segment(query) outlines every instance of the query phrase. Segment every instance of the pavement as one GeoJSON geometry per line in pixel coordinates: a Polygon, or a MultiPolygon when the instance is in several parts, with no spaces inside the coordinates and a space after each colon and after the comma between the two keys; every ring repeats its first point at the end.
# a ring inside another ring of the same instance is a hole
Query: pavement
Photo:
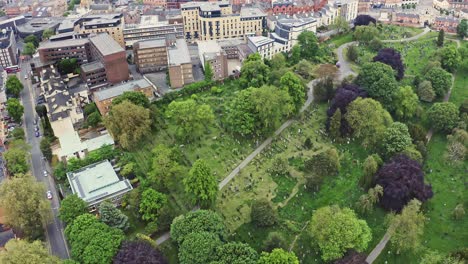
{"type": "MultiPolygon", "coordinates": [[[[31,171],[37,180],[45,185],[47,190],[51,191],[53,195],[53,199],[51,200],[52,216],[52,222],[46,226],[46,237],[49,249],[52,254],[62,259],[69,259],[69,253],[63,230],[64,228],[62,223],[58,217],[58,209],[60,205],[58,194],[54,180],[51,174],[51,169],[44,160],[39,147],[42,136],[37,138],[34,133],[34,126],[33,122],[36,117],[35,106],[35,91],[33,90],[29,77],[26,81],[24,78],[30,71],[29,63],[28,62],[20,64],[21,70],[17,75],[23,83],[25,88],[21,93],[21,97],[24,108],[24,117],[23,121],[26,139],[31,146],[31,171]],[[44,177],[43,172],[46,169],[49,173],[49,177],[44,177]]],[[[44,192],[44,197],[47,195],[44,192]]]]}

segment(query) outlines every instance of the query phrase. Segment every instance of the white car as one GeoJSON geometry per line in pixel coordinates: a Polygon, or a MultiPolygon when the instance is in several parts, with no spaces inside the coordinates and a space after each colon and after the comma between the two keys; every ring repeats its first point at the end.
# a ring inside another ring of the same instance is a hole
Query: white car
{"type": "Polygon", "coordinates": [[[26,76],[25,74],[24,79],[27,80],[28,78],[27,74],[26,76]]]}
{"type": "Polygon", "coordinates": [[[50,190],[48,191],[47,192],[47,199],[51,200],[53,198],[52,193],[50,190]]]}
{"type": "Polygon", "coordinates": [[[47,177],[48,176],[48,172],[45,170],[43,171],[44,177],[47,177]]]}

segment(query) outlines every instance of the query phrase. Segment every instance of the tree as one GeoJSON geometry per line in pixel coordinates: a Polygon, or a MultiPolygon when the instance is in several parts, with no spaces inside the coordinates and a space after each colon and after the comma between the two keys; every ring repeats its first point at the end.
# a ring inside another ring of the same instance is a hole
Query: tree
{"type": "Polygon", "coordinates": [[[466,157],[468,142],[468,134],[467,130],[457,129],[458,128],[454,129],[451,135],[447,136],[448,141],[447,148],[445,155],[445,158],[452,162],[456,163],[465,161],[466,157]]]}
{"type": "Polygon", "coordinates": [[[427,112],[427,114],[432,125],[436,130],[443,131],[447,132],[452,130],[456,126],[458,119],[459,114],[459,110],[456,105],[450,102],[444,102],[440,103],[436,103],[432,105],[427,112]]]}
{"type": "Polygon", "coordinates": [[[468,20],[466,19],[462,19],[458,25],[457,28],[457,33],[460,38],[463,39],[468,36],[468,20]]]}
{"type": "Polygon", "coordinates": [[[331,78],[332,80],[336,78],[338,72],[338,68],[334,64],[330,64],[326,63],[328,64],[321,64],[316,67],[314,71],[316,77],[317,76],[323,78],[331,78]]]}
{"type": "Polygon", "coordinates": [[[24,43],[32,43],[35,49],[36,48],[39,46],[39,41],[35,35],[29,35],[25,38],[24,39],[24,43]]]}
{"type": "Polygon", "coordinates": [[[179,248],[179,262],[182,264],[204,264],[209,263],[216,260],[216,249],[222,245],[221,241],[215,234],[207,232],[198,232],[196,233],[192,233],[187,236],[182,243],[179,248]]]}
{"type": "Polygon", "coordinates": [[[86,124],[92,127],[97,127],[102,120],[102,118],[99,112],[92,112],[86,119],[86,124]]]}
{"type": "Polygon", "coordinates": [[[462,60],[460,54],[455,46],[447,46],[442,49],[440,55],[441,53],[441,62],[442,66],[446,71],[454,73],[460,65],[462,60]]]}
{"type": "Polygon", "coordinates": [[[376,19],[372,17],[369,15],[358,15],[354,20],[354,26],[367,26],[371,23],[376,24],[376,19]]]}
{"type": "Polygon", "coordinates": [[[357,60],[359,57],[359,51],[356,45],[350,45],[348,48],[347,52],[347,56],[349,60],[353,62],[357,62],[357,60]]]}
{"type": "Polygon", "coordinates": [[[382,141],[382,148],[384,156],[391,157],[395,154],[403,151],[407,148],[412,145],[412,140],[407,126],[403,123],[397,122],[392,123],[386,130],[383,136],[382,141]]]}
{"type": "Polygon", "coordinates": [[[451,85],[452,81],[451,78],[451,74],[444,70],[440,68],[435,67],[428,71],[425,76],[425,79],[431,82],[433,88],[435,92],[437,97],[441,97],[445,95],[445,94],[449,89],[451,85]]]}
{"type": "Polygon", "coordinates": [[[46,29],[43,31],[42,38],[43,40],[47,40],[48,39],[52,36],[56,34],[55,33],[52,29],[46,29]]]}
{"type": "Polygon", "coordinates": [[[260,199],[262,200],[257,200],[253,202],[251,209],[251,221],[258,227],[266,227],[275,225],[277,221],[277,216],[275,208],[274,209],[272,205],[268,200],[264,199],[260,199]]]}
{"type": "Polygon", "coordinates": [[[6,162],[6,167],[10,173],[14,176],[17,174],[23,174],[29,171],[28,159],[30,146],[26,144],[23,140],[16,140],[11,142],[8,150],[3,155],[6,162]]]}
{"type": "Polygon", "coordinates": [[[23,47],[23,49],[22,54],[25,55],[31,56],[36,53],[36,48],[35,48],[33,43],[25,43],[23,47]]]}
{"type": "Polygon", "coordinates": [[[318,39],[313,31],[303,31],[298,37],[298,41],[300,49],[300,56],[305,59],[310,60],[314,60],[318,54],[319,52],[318,39]]]}
{"type": "Polygon", "coordinates": [[[366,63],[362,68],[356,80],[357,84],[362,86],[367,92],[369,96],[377,100],[383,104],[388,109],[393,106],[393,98],[394,94],[398,89],[398,84],[395,79],[394,72],[391,67],[383,63],[379,62],[374,62],[372,63],[366,63]]]}
{"type": "Polygon", "coordinates": [[[289,176],[289,164],[287,158],[279,155],[276,155],[274,159],[272,160],[271,165],[268,169],[268,171],[271,175],[276,176],[289,176]]]}
{"type": "Polygon", "coordinates": [[[367,224],[364,220],[358,219],[353,210],[346,208],[341,208],[335,205],[320,208],[313,213],[310,225],[310,231],[313,238],[318,245],[322,253],[322,258],[325,262],[343,257],[346,251],[350,249],[354,249],[359,252],[363,252],[367,247],[372,238],[371,231],[367,224]]]}
{"type": "Polygon", "coordinates": [[[25,140],[25,133],[22,127],[18,127],[14,128],[12,132],[11,133],[11,134],[15,141],[16,140],[25,140]]]}
{"type": "Polygon", "coordinates": [[[205,81],[209,81],[208,82],[213,80],[213,76],[214,76],[213,70],[210,63],[209,62],[205,62],[204,66],[204,70],[205,78],[204,76],[205,81]]]}
{"type": "Polygon", "coordinates": [[[457,220],[459,220],[463,218],[465,214],[465,212],[464,207],[462,203],[458,204],[457,204],[453,211],[453,217],[457,220]]]}
{"type": "Polygon", "coordinates": [[[364,99],[358,98],[349,105],[345,117],[353,131],[353,135],[358,139],[361,139],[364,146],[369,146],[378,142],[381,138],[386,128],[392,123],[392,119],[389,113],[383,108],[379,102],[369,98],[364,99]]]}
{"type": "Polygon", "coordinates": [[[444,31],[442,28],[439,32],[437,40],[437,45],[438,47],[442,47],[444,44],[444,31]]]}
{"type": "Polygon", "coordinates": [[[390,224],[388,229],[391,235],[390,241],[397,249],[397,253],[408,250],[412,249],[416,249],[421,243],[421,238],[423,234],[424,230],[425,217],[421,211],[420,213],[421,202],[413,198],[402,210],[401,214],[392,216],[389,222],[390,224]]]}
{"type": "Polygon", "coordinates": [[[149,188],[142,192],[141,198],[139,206],[139,211],[141,214],[141,218],[146,221],[151,222],[155,222],[160,214],[160,209],[167,203],[167,199],[166,195],[158,192],[153,189],[149,188]]]}
{"type": "Polygon", "coordinates": [[[371,188],[370,187],[374,180],[374,176],[377,171],[378,171],[379,167],[379,166],[376,155],[369,155],[365,160],[363,166],[363,175],[359,181],[359,185],[365,189],[371,188]]]}
{"type": "Polygon", "coordinates": [[[40,241],[29,242],[25,240],[21,240],[11,239],[5,244],[4,250],[0,251],[0,263],[11,264],[38,263],[57,264],[61,263],[60,259],[52,255],[50,255],[48,251],[40,241]]]}
{"type": "MultiPolygon", "coordinates": [[[[301,59],[295,66],[295,72],[303,78],[306,79],[311,79],[313,76],[314,65],[310,62],[304,59],[301,59]]],[[[293,47],[297,47],[299,46],[295,46],[293,47]]]]}
{"type": "Polygon", "coordinates": [[[13,95],[15,97],[19,97],[20,93],[23,89],[24,87],[23,85],[18,78],[14,75],[9,75],[6,82],[6,93],[9,94],[13,95]]]}
{"type": "Polygon", "coordinates": [[[200,159],[193,164],[188,176],[184,178],[183,182],[185,187],[185,191],[193,196],[193,199],[197,204],[208,205],[215,200],[218,190],[218,186],[216,178],[204,160],[200,159]]]}
{"type": "Polygon", "coordinates": [[[326,77],[319,79],[319,80],[315,85],[313,90],[314,100],[318,102],[325,102],[333,98],[335,90],[334,89],[333,79],[330,77],[326,77]]]}
{"type": "Polygon", "coordinates": [[[15,98],[11,98],[7,100],[7,106],[6,108],[10,116],[12,117],[15,122],[19,123],[21,120],[24,112],[24,108],[20,101],[17,99],[15,98]]]}
{"type": "Polygon", "coordinates": [[[43,233],[43,228],[51,219],[51,211],[50,204],[45,197],[45,189],[43,184],[35,181],[31,175],[21,175],[3,182],[0,186],[0,206],[5,212],[5,219],[4,224],[12,227],[20,234],[26,238],[33,240],[39,238],[43,233]]]}
{"type": "Polygon", "coordinates": [[[145,108],[149,108],[150,104],[150,102],[146,95],[142,92],[136,91],[127,91],[125,92],[114,99],[112,101],[112,105],[114,106],[119,104],[126,100],[129,101],[134,104],[137,105],[141,106],[145,108]]]}
{"type": "Polygon", "coordinates": [[[44,157],[49,161],[53,160],[52,159],[52,151],[50,142],[49,138],[45,137],[41,139],[40,145],[40,149],[43,154],[44,157]]]}
{"type": "Polygon", "coordinates": [[[269,76],[270,74],[270,70],[268,66],[264,63],[259,55],[252,54],[245,60],[242,66],[241,71],[241,76],[240,80],[241,86],[245,88],[250,87],[260,87],[268,83],[269,76]]]}
{"type": "Polygon", "coordinates": [[[294,252],[288,252],[282,249],[274,249],[271,253],[263,252],[262,252],[259,260],[257,264],[299,264],[299,261],[294,252]]]}
{"type": "Polygon", "coordinates": [[[418,86],[417,92],[419,97],[421,101],[430,102],[431,102],[435,99],[436,95],[434,89],[433,91],[432,85],[430,81],[424,80],[426,81],[421,82],[418,86]]]}
{"type": "Polygon", "coordinates": [[[405,205],[412,199],[417,199],[423,202],[432,197],[432,186],[424,184],[424,174],[420,164],[404,155],[396,155],[380,168],[375,177],[376,178],[375,182],[384,188],[384,193],[380,202],[381,206],[388,211],[400,212],[405,205]]]}
{"type": "Polygon", "coordinates": [[[342,258],[332,263],[335,264],[362,264],[366,263],[366,261],[367,255],[363,253],[359,253],[353,250],[351,250],[342,258]]]}
{"type": "Polygon", "coordinates": [[[397,80],[401,80],[403,78],[404,74],[404,66],[401,57],[400,53],[394,49],[390,48],[385,48],[380,50],[379,51],[378,53],[373,59],[374,62],[380,62],[389,65],[395,72],[396,70],[396,78],[397,80]]]}
{"type": "Polygon", "coordinates": [[[75,218],[76,219],[79,216],[84,214],[88,212],[88,207],[87,203],[80,198],[75,194],[71,195],[69,195],[64,198],[61,203],[59,211],[59,218],[63,221],[68,224],[71,224],[75,218]]]}
{"type": "Polygon", "coordinates": [[[341,110],[338,108],[333,115],[330,120],[329,132],[332,139],[337,140],[339,140],[341,137],[341,123],[342,117],[341,110]]]}
{"type": "Polygon", "coordinates": [[[113,204],[109,202],[105,201],[99,205],[99,213],[101,222],[105,223],[106,224],[111,227],[120,229],[124,231],[125,231],[129,228],[129,224],[128,217],[124,214],[113,204]]]}
{"type": "Polygon", "coordinates": [[[374,206],[379,200],[380,198],[383,194],[383,188],[379,185],[377,185],[373,188],[369,189],[367,194],[365,194],[361,195],[357,203],[356,204],[357,208],[363,213],[368,213],[372,211],[374,206]]]}
{"type": "Polygon", "coordinates": [[[196,233],[204,232],[204,231],[215,234],[222,240],[224,241],[227,236],[227,231],[222,218],[215,212],[207,210],[199,210],[197,211],[191,211],[184,215],[181,215],[175,218],[174,219],[171,225],[170,233],[171,239],[181,245],[186,236],[193,232],[196,233]]]}
{"type": "Polygon", "coordinates": [[[108,115],[104,118],[104,122],[109,131],[115,139],[119,142],[122,147],[127,149],[134,148],[142,138],[150,134],[151,130],[151,122],[149,110],[134,104],[126,100],[126,101],[112,107],[108,115]]]}
{"type": "Polygon", "coordinates": [[[57,65],[58,69],[61,74],[67,74],[75,72],[79,67],[77,59],[73,58],[70,59],[66,58],[68,59],[63,59],[59,61],[57,65]]]}
{"type": "Polygon", "coordinates": [[[263,251],[270,252],[276,248],[280,248],[286,250],[287,250],[287,243],[284,237],[281,233],[277,232],[270,232],[267,237],[263,242],[263,251]]]}
{"type": "Polygon", "coordinates": [[[334,21],[332,25],[332,29],[333,29],[337,30],[338,34],[346,32],[350,29],[348,21],[343,17],[341,16],[337,16],[334,21]]]}
{"type": "Polygon", "coordinates": [[[280,69],[284,67],[285,67],[286,63],[286,58],[284,54],[282,53],[276,53],[269,62],[271,68],[274,69],[280,69]]]}
{"type": "Polygon", "coordinates": [[[153,156],[152,170],[148,175],[150,180],[156,184],[162,184],[167,187],[171,185],[177,178],[181,173],[182,168],[177,160],[177,156],[175,150],[164,145],[160,144],[155,147],[152,152],[153,156]]]}
{"type": "Polygon", "coordinates": [[[301,80],[298,76],[291,72],[286,72],[281,78],[280,80],[281,88],[282,89],[288,92],[288,93],[291,98],[295,113],[299,112],[300,109],[303,105],[305,101],[306,94],[306,90],[301,80]]]}
{"type": "Polygon", "coordinates": [[[383,45],[382,41],[380,39],[376,38],[372,39],[369,43],[369,45],[368,43],[370,49],[377,52],[378,51],[381,49],[382,49],[383,45]]]}
{"type": "Polygon", "coordinates": [[[377,37],[379,33],[376,27],[372,26],[356,26],[355,28],[354,35],[354,39],[358,41],[363,44],[367,44],[372,40],[377,37]]]}
{"type": "Polygon", "coordinates": [[[168,264],[168,262],[160,251],[152,246],[151,244],[143,240],[137,240],[135,241],[123,241],[122,245],[117,253],[113,259],[113,264],[139,264],[143,263],[148,264],[168,264]]]}
{"type": "Polygon", "coordinates": [[[80,263],[87,264],[111,263],[112,259],[117,252],[124,237],[123,233],[120,229],[112,228],[103,223],[99,222],[95,216],[88,214],[84,214],[79,216],[70,224],[65,229],[65,235],[71,247],[71,257],[80,263]]]}
{"type": "Polygon", "coordinates": [[[306,160],[304,165],[306,172],[313,173],[322,176],[333,176],[337,174],[340,168],[340,164],[338,152],[335,148],[330,148],[313,156],[308,160],[306,160]]]}
{"type": "Polygon", "coordinates": [[[210,263],[213,264],[256,264],[259,257],[258,253],[251,247],[247,244],[236,242],[231,242],[222,245],[216,249],[216,261],[210,263]]]}
{"type": "Polygon", "coordinates": [[[419,105],[418,103],[419,101],[418,96],[413,92],[413,88],[410,86],[403,86],[398,89],[394,95],[394,107],[396,116],[401,119],[406,120],[410,119],[415,115],[419,105]]]}
{"type": "Polygon", "coordinates": [[[172,101],[169,105],[166,114],[170,120],[177,128],[177,135],[181,138],[186,140],[191,139],[197,136],[201,133],[203,128],[213,123],[214,119],[214,115],[212,110],[210,106],[206,104],[198,104],[194,99],[188,99],[184,101],[172,101]]]}

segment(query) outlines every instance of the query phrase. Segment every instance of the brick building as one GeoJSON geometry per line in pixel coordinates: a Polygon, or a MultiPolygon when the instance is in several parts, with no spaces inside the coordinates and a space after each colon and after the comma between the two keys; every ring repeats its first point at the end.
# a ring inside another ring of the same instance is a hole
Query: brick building
{"type": "Polygon", "coordinates": [[[72,39],[68,40],[56,41],[41,42],[41,43],[37,50],[38,51],[40,60],[44,63],[51,62],[55,62],[59,61],[63,59],[68,59],[75,58],[80,65],[89,61],[91,57],[89,40],[86,38],[81,39],[72,39]]]}
{"type": "Polygon", "coordinates": [[[432,25],[435,30],[442,30],[442,28],[445,32],[456,33],[457,31],[457,27],[460,21],[459,20],[459,19],[452,17],[436,17],[432,25]]]}

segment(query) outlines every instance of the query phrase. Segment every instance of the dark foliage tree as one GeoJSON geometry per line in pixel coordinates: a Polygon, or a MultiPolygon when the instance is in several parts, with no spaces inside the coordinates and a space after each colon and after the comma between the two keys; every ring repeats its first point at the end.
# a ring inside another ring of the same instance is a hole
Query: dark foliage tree
{"type": "Polygon", "coordinates": [[[273,249],[277,248],[281,248],[287,250],[287,243],[284,237],[281,233],[277,232],[270,232],[267,237],[263,242],[263,246],[262,250],[267,252],[271,252],[273,249]]]}
{"type": "Polygon", "coordinates": [[[232,242],[224,244],[216,249],[216,257],[217,255],[216,261],[210,264],[256,264],[259,257],[258,253],[251,247],[247,244],[236,242],[232,242]]]}
{"type": "Polygon", "coordinates": [[[61,74],[67,74],[72,73],[78,69],[79,69],[79,67],[77,59],[73,58],[71,59],[62,59],[62,60],[58,62],[58,69],[61,74]]]}
{"type": "Polygon", "coordinates": [[[417,199],[422,202],[426,201],[433,196],[432,187],[424,183],[424,174],[420,164],[404,155],[397,155],[380,168],[376,175],[376,183],[384,188],[384,193],[380,201],[380,203],[384,209],[391,211],[400,212],[409,201],[413,199],[417,199]]]}
{"type": "Polygon", "coordinates": [[[35,49],[36,48],[39,46],[39,42],[38,38],[34,35],[28,35],[28,36],[24,38],[24,43],[32,43],[35,49]]]}
{"type": "Polygon", "coordinates": [[[269,201],[265,199],[261,199],[263,200],[258,200],[253,202],[251,210],[251,219],[254,224],[258,227],[264,227],[273,226],[277,221],[277,214],[275,209],[269,201]]]}
{"type": "Polygon", "coordinates": [[[354,20],[354,26],[366,26],[370,24],[371,23],[376,24],[376,19],[369,15],[358,15],[354,20]]]}
{"type": "Polygon", "coordinates": [[[189,234],[193,232],[200,232],[205,231],[216,234],[223,240],[226,238],[226,228],[222,219],[217,213],[212,211],[206,210],[197,210],[199,211],[192,212],[176,217],[173,221],[170,232],[172,240],[177,242],[180,244],[185,238],[189,234]]]}
{"type": "Polygon", "coordinates": [[[168,261],[164,257],[160,251],[155,248],[149,243],[144,241],[139,240],[137,241],[127,241],[123,242],[121,247],[113,259],[113,264],[168,264],[168,261]]]}
{"type": "Polygon", "coordinates": [[[392,67],[392,69],[396,71],[396,78],[397,80],[401,80],[403,78],[404,74],[404,66],[401,58],[401,54],[399,52],[392,48],[386,48],[379,50],[378,54],[373,58],[374,63],[375,62],[381,62],[388,65],[392,67]]]}
{"type": "Polygon", "coordinates": [[[53,153],[52,155],[52,153],[51,144],[49,138],[45,137],[41,140],[40,145],[40,149],[44,156],[47,160],[51,161],[53,153]]]}
{"type": "Polygon", "coordinates": [[[437,40],[437,45],[438,47],[442,47],[444,44],[444,37],[445,33],[443,29],[442,28],[439,32],[437,40]]]}
{"type": "Polygon", "coordinates": [[[366,260],[367,256],[363,253],[356,252],[355,250],[350,250],[344,257],[332,263],[335,264],[362,264],[367,263],[366,260]]]}
{"type": "Polygon", "coordinates": [[[331,77],[327,77],[319,80],[314,87],[313,91],[314,99],[315,101],[320,102],[325,102],[333,98],[334,94],[334,89],[333,80],[331,77]]]}

